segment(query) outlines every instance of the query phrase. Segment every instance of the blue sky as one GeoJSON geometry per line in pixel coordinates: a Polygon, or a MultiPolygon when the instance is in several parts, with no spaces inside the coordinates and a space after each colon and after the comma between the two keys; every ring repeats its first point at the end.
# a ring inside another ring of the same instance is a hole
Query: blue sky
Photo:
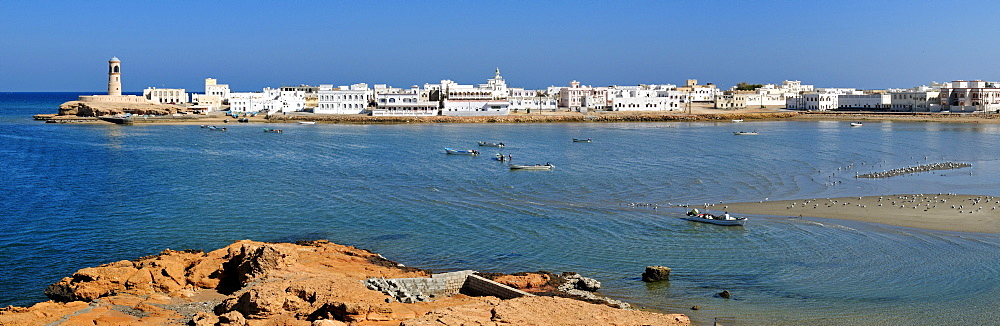
{"type": "Polygon", "coordinates": [[[570,1],[318,1],[248,2],[228,1],[175,1],[158,4],[112,1],[4,1],[0,6],[0,91],[106,91],[106,61],[114,55],[122,60],[124,91],[137,92],[150,86],[203,91],[203,78],[212,77],[238,91],[259,90],[267,86],[370,83],[406,87],[448,79],[465,84],[484,83],[498,66],[510,86],[532,88],[566,84],[573,79],[594,86],[664,83],[681,84],[688,77],[728,87],[738,82],[777,83],[789,78],[819,87],[898,88],[959,79],[1000,80],[1000,29],[996,25],[1000,12],[1000,2],[934,1],[638,1],[616,2],[570,1]]]}

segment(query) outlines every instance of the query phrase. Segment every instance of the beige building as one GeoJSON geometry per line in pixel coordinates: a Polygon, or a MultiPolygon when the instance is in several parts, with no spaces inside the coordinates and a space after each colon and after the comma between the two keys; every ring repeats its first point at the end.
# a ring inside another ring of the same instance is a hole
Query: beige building
{"type": "Polygon", "coordinates": [[[172,104],[187,103],[189,99],[188,93],[183,89],[160,89],[153,87],[143,90],[143,96],[147,101],[164,104],[172,104]]]}

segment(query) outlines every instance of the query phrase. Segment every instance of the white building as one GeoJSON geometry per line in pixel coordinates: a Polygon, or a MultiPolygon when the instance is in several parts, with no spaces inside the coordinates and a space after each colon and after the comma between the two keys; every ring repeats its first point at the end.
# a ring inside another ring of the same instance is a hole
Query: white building
{"type": "Polygon", "coordinates": [[[263,92],[265,99],[262,107],[270,114],[303,111],[305,108],[306,99],[305,94],[306,92],[302,90],[285,90],[270,88],[264,88],[263,92]]]}
{"type": "Polygon", "coordinates": [[[780,107],[785,106],[788,98],[793,97],[797,97],[803,93],[812,92],[814,89],[813,85],[802,85],[800,81],[794,81],[784,80],[780,86],[775,84],[766,84],[755,90],[737,90],[735,86],[724,92],[717,94],[715,107],[721,109],[765,108],[768,107],[780,107]]]}
{"type": "Polygon", "coordinates": [[[681,104],[683,100],[683,92],[675,91],[664,89],[657,89],[644,85],[638,86],[614,86],[607,89],[608,98],[611,103],[609,108],[614,111],[666,111],[681,110],[681,104]]]}
{"type": "Polygon", "coordinates": [[[153,87],[148,87],[143,92],[143,96],[146,100],[154,103],[167,104],[189,103],[189,98],[188,93],[183,89],[160,89],[153,87]]]}
{"type": "Polygon", "coordinates": [[[697,79],[687,79],[685,86],[677,87],[677,90],[685,93],[685,96],[693,102],[713,102],[716,95],[721,91],[716,86],[710,83],[705,85],[699,85],[697,79]]]}
{"type": "Polygon", "coordinates": [[[796,110],[819,111],[833,110],[839,107],[837,94],[817,93],[807,93],[802,95],[799,97],[791,97],[786,99],[786,108],[796,110]]]}
{"type": "Polygon", "coordinates": [[[231,92],[228,94],[229,98],[230,112],[246,113],[249,112],[254,113],[264,111],[264,106],[265,96],[263,93],[255,92],[231,92]]]}
{"type": "Polygon", "coordinates": [[[940,95],[940,89],[926,86],[920,86],[909,89],[895,90],[890,91],[890,110],[900,112],[938,112],[941,110],[940,95]]]}
{"type": "Polygon", "coordinates": [[[318,104],[313,110],[314,113],[323,114],[359,114],[364,113],[367,109],[369,101],[369,94],[373,91],[367,88],[367,84],[357,84],[350,86],[333,87],[332,85],[320,85],[318,93],[318,104]]]}
{"type": "Polygon", "coordinates": [[[964,81],[960,80],[951,82],[951,85],[941,88],[939,96],[942,111],[959,112],[996,112],[1000,111],[1000,88],[997,87],[998,83],[979,80],[971,81],[964,81]]]}
{"type": "Polygon", "coordinates": [[[488,80],[486,84],[480,84],[476,86],[457,84],[448,80],[442,80],[441,91],[446,94],[441,105],[441,114],[448,116],[489,116],[508,115],[510,103],[508,99],[509,93],[506,83],[501,76],[497,67],[494,77],[488,80]]]}
{"type": "Polygon", "coordinates": [[[372,116],[437,116],[439,113],[439,102],[423,101],[420,100],[420,95],[418,91],[411,91],[406,93],[386,93],[378,94],[376,101],[377,107],[372,110],[372,116]]]}
{"type": "Polygon", "coordinates": [[[508,115],[510,103],[508,100],[460,100],[444,99],[441,114],[447,116],[497,116],[508,115]]]}
{"type": "Polygon", "coordinates": [[[219,96],[224,102],[228,101],[230,92],[229,85],[227,84],[217,84],[217,80],[213,78],[205,78],[205,95],[212,95],[219,96]]]}
{"type": "Polygon", "coordinates": [[[545,91],[537,90],[526,90],[522,88],[508,88],[508,99],[510,103],[509,109],[513,112],[523,111],[528,112],[534,111],[538,112],[543,111],[555,111],[558,107],[558,101],[551,97],[546,95],[545,91]]]}
{"type": "Polygon", "coordinates": [[[886,110],[890,108],[891,104],[891,96],[888,94],[863,94],[859,95],[855,94],[845,94],[843,95],[838,95],[838,108],[843,109],[879,110],[886,110]]]}

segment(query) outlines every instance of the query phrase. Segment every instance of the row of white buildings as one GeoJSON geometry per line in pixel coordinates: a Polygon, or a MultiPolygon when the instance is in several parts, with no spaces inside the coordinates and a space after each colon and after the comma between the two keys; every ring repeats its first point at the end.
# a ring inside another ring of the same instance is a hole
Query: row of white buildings
{"type": "MultiPolygon", "coordinates": [[[[230,111],[239,113],[260,112],[276,113],[302,111],[308,108],[318,114],[370,114],[376,116],[487,116],[506,115],[512,112],[571,110],[584,112],[597,110],[614,111],[681,111],[684,103],[713,101],[719,91],[713,84],[699,85],[697,80],[688,80],[684,86],[656,85],[592,87],[573,81],[564,87],[553,86],[540,90],[509,87],[497,68],[494,76],[483,84],[465,85],[449,80],[443,80],[436,84],[397,88],[378,83],[372,87],[364,83],[342,86],[325,84],[314,87],[309,86],[266,88],[261,92],[231,92],[228,86],[210,78],[205,81],[205,94],[190,94],[190,101],[198,108],[217,110],[228,104],[230,111]]],[[[189,95],[182,89],[163,89],[149,88],[143,93],[147,100],[162,103],[185,103],[189,95]]]]}
{"type": "Polygon", "coordinates": [[[311,110],[318,114],[370,114],[376,116],[493,116],[519,112],[567,110],[580,111],[682,111],[687,104],[696,102],[711,103],[718,109],[777,108],[812,111],[847,110],[914,112],[1000,112],[1000,83],[981,81],[956,81],[904,89],[870,90],[865,91],[852,88],[819,88],[796,81],[783,81],[780,85],[767,84],[752,90],[719,90],[713,84],[699,85],[697,80],[687,80],[683,87],[669,84],[651,85],[592,87],[573,80],[568,86],[552,86],[542,90],[508,87],[497,68],[494,77],[479,85],[463,85],[450,80],[443,80],[436,84],[397,88],[378,83],[372,87],[364,83],[338,87],[331,84],[274,88],[265,88],[260,92],[231,92],[227,84],[219,84],[212,77],[205,80],[205,94],[187,94],[184,89],[146,89],[142,96],[148,101],[162,103],[195,103],[194,108],[208,111],[221,109],[227,104],[231,112],[246,113],[266,112],[270,114],[311,110]]]}

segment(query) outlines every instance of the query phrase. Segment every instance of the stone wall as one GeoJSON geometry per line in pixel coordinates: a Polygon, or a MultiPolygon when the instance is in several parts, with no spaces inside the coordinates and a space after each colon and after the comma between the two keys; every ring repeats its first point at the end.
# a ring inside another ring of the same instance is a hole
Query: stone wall
{"type": "Polygon", "coordinates": [[[78,101],[83,102],[117,103],[150,103],[143,97],[132,95],[91,95],[89,96],[79,96],[78,101]]]}
{"type": "Polygon", "coordinates": [[[455,272],[435,274],[428,278],[406,278],[384,279],[373,278],[364,281],[366,287],[372,290],[380,291],[392,297],[395,301],[407,303],[430,301],[434,298],[451,296],[460,293],[472,296],[492,296],[504,299],[508,299],[533,295],[476,275],[476,271],[466,270],[455,272]]]}

